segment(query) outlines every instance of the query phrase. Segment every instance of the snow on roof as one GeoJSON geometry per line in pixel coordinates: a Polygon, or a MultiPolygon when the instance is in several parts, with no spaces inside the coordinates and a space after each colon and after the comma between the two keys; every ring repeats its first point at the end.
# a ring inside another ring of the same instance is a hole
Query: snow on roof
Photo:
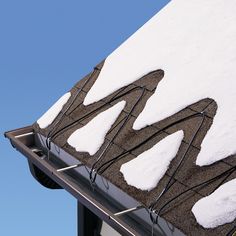
{"type": "Polygon", "coordinates": [[[106,134],[110,129],[113,124],[124,108],[126,103],[125,101],[122,101],[117,104],[103,112],[98,115],[87,124],[81,128],[72,133],[70,137],[68,138],[67,142],[78,151],[81,152],[87,152],[91,155],[94,155],[100,148],[104,142],[106,134]]]}
{"type": "MultiPolygon", "coordinates": [[[[127,146],[143,139],[149,132],[153,133],[157,125],[149,126],[175,114],[188,106],[205,98],[210,98],[216,101],[218,108],[213,123],[202,142],[200,151],[197,158],[196,163],[201,166],[211,164],[236,153],[235,137],[236,133],[236,90],[234,89],[236,72],[236,29],[235,25],[236,19],[236,0],[225,1],[221,0],[172,0],[170,4],[148,22],[107,58],[98,77],[91,83],[84,101],[76,101],[79,108],[75,106],[73,112],[69,113],[67,118],[75,123],[78,114],[85,111],[90,112],[93,106],[99,110],[99,102],[103,103],[108,99],[100,100],[113,93],[126,85],[136,86],[133,82],[138,80],[152,71],[162,69],[165,73],[164,77],[159,83],[154,94],[152,90],[148,90],[150,97],[145,106],[146,99],[138,108],[138,117],[134,116],[129,121],[122,138],[116,138],[122,143],[121,148],[127,151],[127,146]]],[[[171,160],[175,157],[183,137],[183,131],[178,131],[164,139],[147,150],[146,146],[140,148],[145,151],[131,161],[123,162],[120,170],[123,174],[121,182],[125,180],[130,185],[143,190],[151,190],[156,186],[168,167],[171,160]]],[[[91,155],[95,155],[103,143],[107,133],[125,106],[126,102],[122,101],[91,119],[86,125],[79,129],[71,131],[66,148],[70,150],[70,145],[75,148],[77,152],[87,152],[91,155]]],[[[233,189],[235,184],[235,180],[225,184],[208,197],[204,198],[195,204],[193,211],[198,223],[207,228],[211,228],[235,220],[236,202],[233,189]],[[210,211],[205,210],[209,206],[210,211]]],[[[67,93],[37,121],[41,129],[47,128],[58,115],[72,94],[67,93]]],[[[195,156],[191,153],[191,165],[190,175],[186,167],[181,173],[182,176],[188,172],[188,177],[192,180],[185,185],[189,188],[194,180],[190,177],[207,178],[198,175],[208,173],[195,168],[195,156]]],[[[218,171],[227,169],[228,163],[218,162],[219,169],[212,167],[211,177],[218,171]]],[[[111,152],[113,157],[120,147],[120,143],[116,140],[118,144],[114,142],[115,147],[111,152]]],[[[139,192],[136,197],[146,202],[147,195],[139,192]]],[[[120,176],[112,174],[112,178],[116,178],[120,181],[120,176]]],[[[203,228],[200,227],[196,229],[202,232],[203,228]]],[[[182,186],[182,182],[178,180],[178,184],[182,186]]],[[[182,208],[182,213],[188,211],[182,208]]],[[[136,193],[132,188],[131,194],[136,193]]],[[[197,226],[190,226],[188,230],[197,226]]],[[[125,186],[125,191],[129,187],[125,186]]]]}
{"type": "Polygon", "coordinates": [[[236,146],[234,141],[236,136],[236,104],[236,90],[234,89],[236,72],[236,29],[235,25],[236,19],[236,0],[230,0],[226,1],[220,0],[209,1],[203,0],[194,0],[190,1],[180,0],[174,0],[133,35],[107,58],[99,77],[85,98],[84,104],[87,105],[99,100],[118,89],[138,79],[149,72],[158,69],[163,69],[165,73],[163,80],[159,83],[155,93],[148,101],[144,109],[135,122],[133,127],[137,130],[168,117],[188,106],[204,98],[212,98],[217,102],[218,110],[211,128],[202,143],[200,153],[197,159],[197,164],[201,166],[211,164],[228,156],[236,153],[236,146]]]}
{"type": "Polygon", "coordinates": [[[214,228],[221,225],[232,222],[236,217],[236,178],[220,186],[218,189],[208,196],[201,199],[193,206],[192,211],[196,218],[197,222],[205,228],[214,228]]]}
{"type": "Polygon", "coordinates": [[[182,140],[184,135],[182,130],[168,136],[159,142],[150,149],[144,152],[132,160],[123,164],[120,169],[124,176],[124,178],[128,184],[133,186],[142,190],[147,190],[149,191],[156,187],[158,183],[164,175],[168,168],[171,161],[176,155],[179,149],[182,140]]]}
{"type": "MultiPolygon", "coordinates": [[[[236,29],[235,25],[236,19],[236,0],[225,1],[221,0],[208,1],[204,0],[194,0],[190,1],[180,0],[174,0],[133,35],[107,58],[99,77],[85,98],[84,104],[88,105],[101,99],[118,89],[133,82],[149,72],[158,69],[163,69],[165,73],[163,80],[159,83],[155,93],[147,102],[145,107],[134,123],[133,128],[138,130],[168,117],[178,112],[188,106],[205,98],[215,99],[218,109],[211,128],[207,133],[201,145],[201,150],[196,161],[197,165],[202,166],[211,164],[236,153],[235,139],[236,135],[236,90],[234,89],[236,72],[236,29]]],[[[233,220],[236,216],[236,201],[231,198],[230,189],[223,195],[227,200],[221,199],[217,202],[214,197],[230,184],[221,187],[221,188],[209,197],[198,202],[194,208],[196,212],[204,212],[205,208],[210,206],[219,208],[221,212],[211,210],[209,218],[203,213],[196,213],[198,221],[205,227],[213,227],[233,220]],[[231,207],[232,211],[224,210],[224,204],[231,207]],[[212,221],[218,219],[218,223],[212,221]]],[[[140,179],[138,174],[148,168],[142,161],[148,157],[150,161],[148,165],[152,165],[150,156],[145,152],[132,161],[122,165],[121,170],[127,182],[141,189],[149,189],[153,186],[153,182],[147,183],[146,178],[140,179]],[[141,161],[141,170],[139,165],[141,161]]],[[[168,147],[164,147],[168,152],[168,147]]]]}
{"type": "Polygon", "coordinates": [[[37,122],[40,128],[43,129],[47,128],[55,119],[58,115],[71,96],[71,93],[69,92],[65,94],[52,106],[52,107],[37,120],[37,122]]]}

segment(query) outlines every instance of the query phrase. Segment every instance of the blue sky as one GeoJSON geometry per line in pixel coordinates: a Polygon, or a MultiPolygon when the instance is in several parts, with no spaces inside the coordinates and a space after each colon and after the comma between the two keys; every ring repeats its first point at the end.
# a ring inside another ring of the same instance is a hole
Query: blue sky
{"type": "Polygon", "coordinates": [[[32,124],[45,111],[63,94],[68,90],[80,79],[92,70],[93,66],[105,58],[126,39],[164,6],[169,1],[165,0],[154,1],[134,0],[128,0],[113,1],[107,0],[93,1],[89,0],[83,1],[41,0],[0,0],[0,76],[1,90],[0,97],[1,113],[0,120],[1,124],[0,149],[1,166],[0,171],[0,234],[5,236],[20,235],[28,236],[47,235],[53,236],[76,235],[76,200],[63,190],[48,190],[37,183],[30,175],[26,160],[22,155],[14,150],[3,136],[3,132],[32,124]]]}

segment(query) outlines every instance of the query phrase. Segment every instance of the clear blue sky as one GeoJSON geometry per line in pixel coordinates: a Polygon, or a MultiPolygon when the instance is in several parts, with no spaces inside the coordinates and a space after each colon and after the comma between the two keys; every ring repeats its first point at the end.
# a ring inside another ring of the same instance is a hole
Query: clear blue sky
{"type": "Polygon", "coordinates": [[[0,97],[1,113],[0,120],[1,124],[0,149],[1,166],[0,171],[0,235],[7,236],[19,235],[26,236],[38,235],[51,236],[65,236],[76,235],[76,200],[63,190],[48,190],[37,183],[30,175],[26,160],[23,156],[11,148],[9,142],[3,138],[3,131],[30,125],[44,112],[63,94],[72,87],[75,82],[91,71],[94,66],[107,56],[126,39],[164,6],[169,1],[165,0],[154,1],[138,0],[124,0],[114,1],[106,0],[94,1],[88,0],[84,1],[46,0],[0,0],[0,72],[1,90],[0,97]]]}

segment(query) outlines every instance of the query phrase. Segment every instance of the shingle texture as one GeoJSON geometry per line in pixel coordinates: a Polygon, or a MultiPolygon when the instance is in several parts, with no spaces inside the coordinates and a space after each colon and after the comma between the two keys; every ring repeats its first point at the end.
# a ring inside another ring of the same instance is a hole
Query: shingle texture
{"type": "MultiPolygon", "coordinates": [[[[134,104],[144,91],[140,101],[131,114],[126,124],[119,134],[112,142],[112,144],[105,154],[100,162],[96,166],[98,167],[107,161],[138,144],[153,134],[159,132],[155,137],[115,162],[102,175],[121,189],[140,202],[147,206],[158,196],[166,184],[171,175],[174,171],[181,157],[187,148],[190,141],[201,120],[201,117],[195,117],[180,123],[172,126],[165,130],[158,131],[178,120],[201,111],[207,107],[206,112],[206,118],[202,127],[186,156],[185,160],[180,169],[175,176],[175,183],[161,200],[158,205],[160,207],[167,201],[188,188],[211,178],[221,173],[236,164],[236,159],[233,157],[229,157],[210,166],[204,167],[195,166],[196,157],[199,152],[201,143],[207,131],[210,127],[217,109],[216,103],[209,99],[205,99],[184,109],[180,112],[166,119],[138,131],[133,130],[132,126],[136,118],[144,107],[147,100],[154,92],[157,85],[163,77],[164,72],[160,70],[151,73],[141,78],[123,89],[119,90],[98,102],[87,106],[83,106],[83,101],[87,93],[97,79],[104,62],[100,62],[91,73],[81,80],[71,89],[72,97],[76,95],[78,89],[83,88],[75,101],[68,111],[63,115],[63,109],[54,122],[46,129],[41,130],[35,122],[34,129],[38,132],[46,136],[58,119],[62,120],[54,130],[54,135],[57,131],[59,133],[52,138],[53,142],[88,166],[91,167],[107,144],[112,139],[122,123],[122,119],[130,112],[134,104]],[[170,134],[182,129],[184,132],[184,139],[177,155],[172,161],[169,169],[156,188],[149,192],[139,190],[134,187],[127,185],[122,175],[119,170],[122,164],[132,159],[151,147],[169,134],[170,134]],[[86,124],[98,114],[122,100],[126,100],[126,106],[113,126],[106,136],[105,142],[97,153],[92,157],[87,153],[80,153],[75,151],[67,142],[68,137],[76,130],[86,124]],[[84,88],[83,85],[88,78],[89,81],[84,88]],[[59,132],[63,128],[69,124],[74,124],[66,128],[59,132]]],[[[232,228],[235,222],[218,227],[214,229],[205,229],[198,224],[190,210],[196,202],[203,197],[208,195],[222,182],[222,178],[202,188],[198,188],[189,192],[173,202],[162,212],[161,216],[178,228],[187,235],[226,235],[228,231],[232,228]]],[[[236,177],[236,172],[223,181],[225,182],[236,177]]]]}

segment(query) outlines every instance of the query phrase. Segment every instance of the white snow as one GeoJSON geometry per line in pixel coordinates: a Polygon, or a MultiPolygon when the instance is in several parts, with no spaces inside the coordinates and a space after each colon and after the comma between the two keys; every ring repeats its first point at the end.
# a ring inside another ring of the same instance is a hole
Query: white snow
{"type": "Polygon", "coordinates": [[[113,124],[116,120],[119,115],[124,108],[126,103],[125,101],[121,101],[112,107],[104,111],[91,120],[90,122],[81,128],[72,133],[70,137],[68,138],[67,142],[79,152],[87,152],[91,155],[94,155],[99,149],[102,145],[105,139],[105,137],[107,133],[110,129],[113,124]]]}
{"type": "Polygon", "coordinates": [[[168,5],[141,28],[106,59],[104,66],[97,80],[85,98],[84,104],[88,105],[101,99],[118,89],[133,82],[149,72],[158,69],[164,69],[165,75],[159,84],[154,95],[148,100],[144,109],[135,122],[133,128],[137,130],[171,116],[189,105],[207,97],[213,99],[217,102],[218,108],[213,124],[202,143],[200,152],[196,163],[201,166],[210,164],[236,153],[236,147],[235,143],[236,135],[236,31],[235,23],[236,19],[236,0],[172,0],[168,5]]]}
{"type": "Polygon", "coordinates": [[[52,107],[37,120],[37,122],[40,128],[43,129],[47,127],[53,122],[60,112],[71,96],[71,93],[69,92],[65,94],[52,106],[52,107]]]}
{"type": "Polygon", "coordinates": [[[197,222],[205,228],[214,228],[220,225],[226,224],[231,222],[236,219],[236,178],[222,185],[210,195],[201,199],[193,206],[192,211],[196,218],[197,222]]]}
{"type": "Polygon", "coordinates": [[[177,153],[182,140],[184,135],[182,130],[170,135],[165,138],[155,145],[150,149],[144,152],[137,157],[121,166],[120,170],[123,174],[125,179],[128,184],[142,190],[147,190],[149,191],[156,187],[158,183],[164,175],[168,168],[170,163],[177,153]]]}

